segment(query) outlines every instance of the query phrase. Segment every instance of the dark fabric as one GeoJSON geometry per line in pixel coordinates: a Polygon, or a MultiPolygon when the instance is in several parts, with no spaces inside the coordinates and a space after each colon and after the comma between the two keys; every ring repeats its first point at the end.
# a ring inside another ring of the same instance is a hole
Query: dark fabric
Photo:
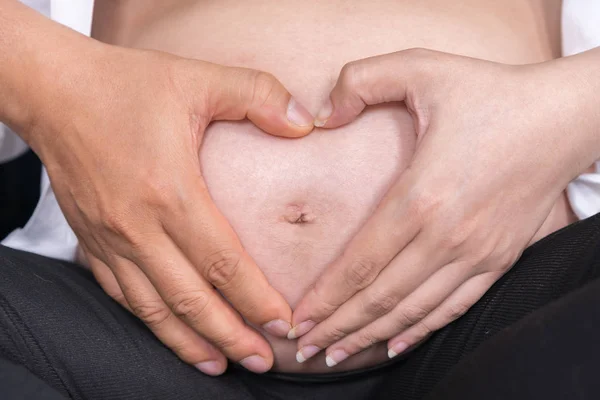
{"type": "Polygon", "coordinates": [[[28,151],[27,153],[7,163],[0,163],[0,240],[16,228],[24,226],[32,214],[40,196],[40,186],[42,166],[40,161],[32,151],[28,151]]]}
{"type": "MultiPolygon", "coordinates": [[[[227,400],[298,399],[421,399],[461,360],[503,329],[516,323],[529,314],[572,292],[600,276],[600,215],[572,225],[544,239],[526,250],[516,265],[463,317],[435,334],[422,346],[393,364],[375,371],[338,375],[335,382],[284,374],[255,375],[240,368],[230,368],[226,374],[217,378],[208,377],[181,362],[152,335],[145,326],[105,295],[88,272],[72,264],[0,247],[0,357],[23,366],[64,395],[76,399],[223,399],[227,400]]],[[[581,307],[596,307],[600,300],[598,291],[594,302],[581,307]]],[[[558,326],[567,334],[571,327],[557,322],[558,326]]],[[[600,318],[589,322],[600,329],[600,318]]],[[[532,363],[543,369],[546,365],[536,363],[534,354],[532,363]]],[[[504,337],[509,331],[503,331],[496,338],[504,337]]],[[[508,345],[502,352],[511,352],[508,345]]]]}
{"type": "Polygon", "coordinates": [[[10,363],[0,358],[0,398],[10,400],[66,400],[66,398],[43,382],[24,367],[10,363]]]}
{"type": "Polygon", "coordinates": [[[504,400],[508,399],[595,400],[600,398],[600,280],[597,280],[541,309],[536,311],[492,338],[458,364],[431,393],[427,400],[504,400]]]}

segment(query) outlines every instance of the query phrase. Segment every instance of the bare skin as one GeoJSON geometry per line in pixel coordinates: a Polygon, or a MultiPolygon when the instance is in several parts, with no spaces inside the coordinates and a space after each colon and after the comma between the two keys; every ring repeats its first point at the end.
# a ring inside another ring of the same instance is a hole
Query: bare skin
{"type": "MultiPolygon", "coordinates": [[[[545,61],[559,56],[559,24],[560,2],[523,1],[470,1],[450,6],[444,1],[309,2],[295,1],[278,2],[263,0],[249,4],[232,1],[141,2],[129,1],[97,3],[93,35],[100,40],[125,46],[156,49],[222,64],[262,69],[277,76],[312,114],[316,114],[333,87],[344,64],[353,60],[414,47],[423,47],[511,64],[525,64],[545,61]]],[[[207,131],[201,154],[201,169],[212,198],[239,236],[244,247],[257,263],[269,281],[294,308],[329,264],[338,257],[353,236],[372,213],[387,190],[409,163],[416,145],[416,136],[412,117],[401,104],[388,104],[366,109],[352,124],[329,131],[317,130],[305,139],[290,141],[269,137],[247,123],[215,123],[207,131]]],[[[328,371],[323,353],[300,365],[296,361],[297,342],[276,338],[263,332],[273,347],[276,370],[301,372],[328,371]]],[[[574,220],[565,197],[561,194],[533,240],[538,239],[574,220]]],[[[353,357],[332,370],[351,369],[387,360],[387,348],[383,343],[353,357]]]]}
{"type": "Polygon", "coordinates": [[[212,201],[201,176],[198,153],[207,125],[214,120],[251,120],[267,133],[294,138],[310,133],[313,118],[272,75],[248,69],[230,68],[153,51],[132,50],[100,43],[53,22],[15,0],[0,0],[0,52],[6,55],[0,62],[0,121],[7,124],[29,144],[46,166],[57,201],[76,235],[95,276],[106,292],[144,321],[160,340],[180,357],[207,374],[220,374],[226,369],[228,357],[255,372],[265,372],[273,364],[273,352],[264,338],[246,324],[240,315],[276,335],[286,336],[292,311],[282,295],[273,288],[243,248],[233,230],[212,201]]]}
{"type": "Polygon", "coordinates": [[[526,246],[540,237],[540,225],[547,221],[566,185],[600,157],[599,67],[600,49],[543,63],[520,66],[501,64],[421,49],[413,49],[355,61],[345,67],[332,93],[324,114],[314,124],[334,128],[352,121],[366,105],[404,100],[415,118],[419,141],[409,168],[399,176],[371,216],[337,260],[331,263],[294,311],[294,325],[301,326],[306,319],[317,325],[298,340],[299,358],[303,359],[324,348],[328,366],[339,365],[366,348],[387,341],[390,359],[416,346],[431,334],[463,315],[512,267],[526,246]]]}

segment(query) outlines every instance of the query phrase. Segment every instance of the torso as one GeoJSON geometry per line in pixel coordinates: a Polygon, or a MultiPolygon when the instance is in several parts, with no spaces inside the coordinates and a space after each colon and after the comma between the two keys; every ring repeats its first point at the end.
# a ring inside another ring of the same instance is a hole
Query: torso
{"type": "MultiPolygon", "coordinates": [[[[467,0],[459,2],[440,0],[304,1],[274,0],[152,1],[98,2],[93,35],[103,41],[133,47],[155,49],[221,64],[255,68],[273,73],[314,114],[330,92],[342,66],[352,60],[414,47],[424,47],[507,63],[519,64],[540,62],[559,56],[559,1],[529,0],[467,0]]],[[[215,123],[208,128],[201,152],[202,172],[215,203],[231,223],[247,251],[255,260],[275,288],[294,306],[329,263],[338,256],[348,241],[370,214],[395,177],[408,165],[415,146],[415,134],[410,116],[400,103],[367,109],[355,123],[333,131],[318,130],[301,140],[285,140],[266,135],[249,123],[215,123]],[[291,223],[285,217],[298,211],[306,213],[304,223],[291,223]]],[[[276,369],[301,372],[327,371],[324,360],[318,357],[302,365],[295,363],[296,343],[269,337],[276,356],[276,369]]],[[[341,368],[355,368],[381,362],[386,359],[383,343],[342,364],[341,368]]],[[[540,237],[566,224],[570,219],[564,196],[559,200],[540,237]]]]}

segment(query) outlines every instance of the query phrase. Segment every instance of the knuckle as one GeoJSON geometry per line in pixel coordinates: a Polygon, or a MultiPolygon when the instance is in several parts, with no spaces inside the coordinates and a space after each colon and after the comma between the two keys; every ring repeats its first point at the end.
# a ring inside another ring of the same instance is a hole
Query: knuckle
{"type": "Polygon", "coordinates": [[[203,263],[203,269],[206,279],[215,286],[219,288],[225,287],[231,283],[238,273],[242,258],[241,254],[237,251],[233,250],[222,250],[212,254],[205,259],[203,263]]]}
{"type": "Polygon", "coordinates": [[[484,267],[491,259],[495,258],[494,256],[496,252],[495,245],[492,241],[488,240],[478,240],[478,246],[473,246],[474,248],[470,256],[466,255],[465,259],[475,266],[475,270],[479,267],[484,267]]]}
{"type": "Polygon", "coordinates": [[[502,259],[499,260],[496,265],[497,265],[495,269],[501,273],[501,275],[502,275],[509,271],[514,265],[518,257],[517,256],[513,256],[513,257],[502,259]]]}
{"type": "Polygon", "coordinates": [[[327,340],[327,342],[331,343],[336,342],[346,337],[349,333],[343,329],[341,328],[333,327],[328,330],[328,331],[325,336],[327,340]]]}
{"type": "Polygon", "coordinates": [[[485,259],[487,253],[493,251],[492,241],[490,241],[487,232],[483,232],[480,228],[476,217],[468,217],[452,223],[444,230],[440,238],[440,245],[444,248],[450,250],[457,250],[467,246],[476,251],[470,251],[469,253],[478,255],[485,259]]]}
{"type": "Polygon", "coordinates": [[[125,213],[112,210],[103,212],[101,216],[102,221],[105,228],[111,235],[119,237],[125,240],[131,244],[135,244],[138,242],[137,237],[133,232],[131,228],[130,224],[124,214],[127,214],[125,213]]]}
{"type": "Polygon", "coordinates": [[[419,342],[426,338],[427,337],[432,333],[435,331],[424,321],[421,321],[415,325],[413,333],[413,338],[414,342],[419,342]]]}
{"type": "Polygon", "coordinates": [[[514,248],[507,248],[509,249],[498,251],[496,252],[497,260],[496,262],[497,266],[495,269],[503,274],[509,271],[514,265],[521,255],[521,251],[514,248]]]}
{"type": "Polygon", "coordinates": [[[425,308],[415,305],[406,305],[399,310],[398,318],[401,326],[413,326],[417,324],[423,320],[429,313],[425,308]]]}
{"type": "Polygon", "coordinates": [[[252,92],[253,94],[252,104],[261,106],[268,102],[268,101],[272,96],[276,89],[278,84],[278,80],[271,74],[267,72],[261,71],[256,71],[254,76],[253,83],[254,87],[252,92]]]}
{"type": "Polygon", "coordinates": [[[321,321],[335,312],[342,303],[341,299],[338,303],[333,302],[326,294],[328,293],[327,285],[318,280],[310,290],[307,296],[311,298],[311,304],[317,304],[310,307],[307,318],[316,322],[321,321]]]}
{"type": "Polygon", "coordinates": [[[156,210],[161,211],[171,210],[180,203],[176,197],[175,193],[176,193],[172,186],[171,180],[158,177],[158,174],[152,174],[153,177],[145,178],[143,187],[145,192],[146,202],[150,207],[156,210]]]}
{"type": "Polygon", "coordinates": [[[453,250],[461,248],[468,240],[470,236],[470,228],[465,224],[459,224],[452,228],[449,233],[440,238],[440,243],[441,247],[449,250],[453,250]]]}
{"type": "Polygon", "coordinates": [[[366,330],[365,331],[360,333],[358,336],[357,340],[357,344],[361,349],[365,349],[370,347],[380,342],[381,340],[376,334],[370,331],[366,330]]]}
{"type": "Polygon", "coordinates": [[[437,212],[443,203],[441,196],[427,189],[420,189],[415,193],[411,193],[411,210],[410,208],[411,213],[424,223],[437,220],[436,215],[437,212]]]}
{"type": "Polygon", "coordinates": [[[398,302],[395,296],[381,291],[373,291],[369,296],[364,308],[367,315],[373,315],[379,317],[388,313],[398,304],[398,302]]]}
{"type": "Polygon", "coordinates": [[[220,334],[222,335],[217,335],[211,338],[211,341],[215,347],[226,352],[231,352],[235,347],[239,345],[240,339],[232,335],[226,334],[220,334]]]}
{"type": "Polygon", "coordinates": [[[354,61],[345,64],[342,68],[340,72],[339,79],[340,83],[344,86],[352,88],[360,87],[364,81],[364,68],[363,64],[358,61],[354,61]]]}
{"type": "Polygon", "coordinates": [[[451,322],[461,317],[469,310],[470,306],[463,302],[457,302],[459,303],[454,303],[448,306],[447,314],[448,322],[451,322]]]}
{"type": "Polygon", "coordinates": [[[193,322],[199,322],[207,309],[210,302],[210,298],[206,292],[201,290],[194,290],[196,291],[184,292],[177,294],[170,298],[167,302],[171,305],[171,309],[174,315],[181,319],[193,322]]]}
{"type": "Polygon", "coordinates": [[[193,362],[200,358],[204,356],[203,351],[198,352],[194,343],[190,340],[182,340],[171,344],[170,343],[168,347],[182,359],[187,362],[193,362]]]}
{"type": "Polygon", "coordinates": [[[469,261],[473,265],[472,269],[477,273],[481,273],[495,271],[503,274],[510,270],[519,256],[519,253],[514,251],[513,249],[506,248],[502,245],[489,240],[484,242],[484,244],[479,246],[479,250],[473,252],[469,261]]]}
{"type": "Polygon", "coordinates": [[[335,304],[326,299],[328,298],[324,296],[323,297],[322,293],[327,293],[320,289],[321,285],[318,281],[312,290],[313,295],[317,300],[317,307],[312,309],[318,309],[320,312],[309,315],[310,318],[314,320],[318,316],[328,316],[332,314],[336,311],[340,304],[335,304]]]}
{"type": "Polygon", "coordinates": [[[438,82],[441,75],[439,71],[439,65],[442,59],[447,63],[449,63],[451,59],[445,54],[429,49],[416,47],[399,52],[400,59],[405,65],[409,65],[413,68],[418,68],[420,78],[424,80],[430,80],[434,79],[438,82]]]}
{"type": "Polygon", "coordinates": [[[137,305],[132,308],[133,313],[137,316],[147,325],[152,328],[157,327],[161,325],[170,317],[171,313],[165,305],[158,302],[148,302],[143,304],[137,305]]]}
{"type": "Polygon", "coordinates": [[[352,262],[348,268],[344,269],[343,277],[347,286],[351,288],[364,288],[374,279],[377,273],[377,263],[372,259],[368,257],[358,257],[352,262]]]}
{"type": "MultiPolygon", "coordinates": [[[[131,212],[126,212],[112,211],[104,214],[102,218],[103,224],[103,233],[102,238],[103,244],[102,249],[104,253],[108,253],[125,252],[125,254],[132,254],[136,257],[143,257],[147,255],[149,233],[143,233],[138,229],[137,225],[130,217],[131,212]]],[[[113,258],[112,262],[116,261],[113,258]]]]}
{"type": "Polygon", "coordinates": [[[128,306],[128,302],[124,294],[119,290],[112,290],[109,292],[107,291],[110,297],[118,303],[125,307],[126,307],[128,306]]]}

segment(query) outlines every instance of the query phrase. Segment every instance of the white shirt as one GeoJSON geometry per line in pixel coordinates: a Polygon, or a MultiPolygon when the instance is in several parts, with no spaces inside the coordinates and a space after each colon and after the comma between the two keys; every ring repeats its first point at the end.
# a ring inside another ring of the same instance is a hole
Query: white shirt
{"type": "MultiPolygon", "coordinates": [[[[59,208],[49,183],[47,174],[44,168],[42,176],[40,199],[34,213],[24,228],[15,230],[2,243],[7,246],[32,252],[59,259],[74,260],[77,240],[59,208]]],[[[571,55],[600,46],[600,0],[563,0],[562,28],[563,36],[563,56],[571,55]]],[[[94,0],[21,0],[53,19],[89,36],[91,24],[91,18],[94,0]]],[[[569,185],[567,191],[570,203],[577,216],[582,219],[600,212],[600,161],[595,166],[595,172],[581,175],[569,185]]],[[[0,124],[0,162],[13,158],[26,150],[26,145],[11,132],[0,124]]],[[[600,126],[597,132],[600,136],[600,126]]]]}

